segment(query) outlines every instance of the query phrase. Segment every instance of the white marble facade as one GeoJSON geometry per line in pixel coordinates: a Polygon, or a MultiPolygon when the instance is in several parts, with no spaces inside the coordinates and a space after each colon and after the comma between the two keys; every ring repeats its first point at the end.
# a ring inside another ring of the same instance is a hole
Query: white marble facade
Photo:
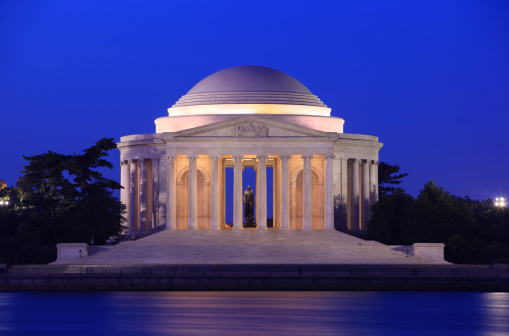
{"type": "Polygon", "coordinates": [[[233,211],[233,230],[243,230],[243,204],[242,172],[245,167],[254,167],[256,172],[256,229],[287,230],[327,230],[362,231],[366,229],[370,207],[378,198],[378,152],[382,145],[375,136],[343,133],[343,119],[330,116],[330,109],[298,81],[283,73],[269,68],[254,66],[240,66],[226,69],[213,74],[201,81],[168,110],[169,116],[156,119],[156,133],[126,136],[118,144],[121,154],[121,182],[124,188],[121,193],[121,201],[127,205],[129,232],[134,235],[143,234],[156,230],[230,230],[225,224],[226,208],[233,211]],[[226,206],[225,201],[225,169],[234,169],[233,206],[226,206]],[[273,168],[273,204],[267,204],[267,170],[268,166],[273,168]],[[273,207],[273,228],[267,228],[267,207],[273,207]]]}

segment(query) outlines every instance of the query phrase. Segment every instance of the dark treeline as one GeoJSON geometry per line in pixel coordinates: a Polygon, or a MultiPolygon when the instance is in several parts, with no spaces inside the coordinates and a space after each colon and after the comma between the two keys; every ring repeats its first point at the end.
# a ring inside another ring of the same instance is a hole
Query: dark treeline
{"type": "Polygon", "coordinates": [[[496,261],[509,262],[509,218],[506,209],[496,208],[494,202],[490,199],[482,201],[452,195],[432,181],[426,183],[415,199],[401,188],[396,187],[407,174],[399,174],[399,166],[380,163],[380,199],[371,209],[371,217],[368,227],[367,238],[393,245],[409,245],[415,243],[445,243],[445,259],[453,263],[472,264],[490,264],[496,261]]]}
{"type": "Polygon", "coordinates": [[[105,168],[113,169],[112,164],[105,159],[108,151],[117,148],[112,138],[104,138],[80,154],[64,155],[50,151],[44,154],[24,157],[29,163],[24,167],[23,175],[18,181],[16,187],[10,188],[3,186],[0,191],[0,200],[4,201],[0,209],[0,263],[18,264],[31,263],[47,263],[56,260],[56,243],[78,242],[104,244],[111,236],[118,235],[122,230],[124,207],[117,198],[112,195],[113,191],[122,188],[118,182],[104,177],[98,169],[105,168]]]}

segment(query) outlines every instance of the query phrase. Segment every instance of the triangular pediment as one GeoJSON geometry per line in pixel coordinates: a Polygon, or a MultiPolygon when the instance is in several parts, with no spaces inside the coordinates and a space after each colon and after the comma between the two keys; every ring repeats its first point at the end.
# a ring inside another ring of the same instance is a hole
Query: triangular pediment
{"type": "Polygon", "coordinates": [[[246,116],[189,129],[173,133],[173,137],[214,137],[255,138],[278,137],[336,137],[336,135],[329,133],[278,121],[267,118],[252,116],[246,116]]]}

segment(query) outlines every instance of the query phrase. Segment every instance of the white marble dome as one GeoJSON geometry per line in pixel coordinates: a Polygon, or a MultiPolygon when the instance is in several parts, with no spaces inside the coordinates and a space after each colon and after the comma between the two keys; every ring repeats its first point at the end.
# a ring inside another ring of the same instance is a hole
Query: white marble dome
{"type": "Polygon", "coordinates": [[[206,77],[195,85],[168,110],[168,116],[155,119],[156,133],[174,132],[233,119],[243,116],[251,115],[326,132],[335,132],[342,133],[344,120],[330,116],[331,110],[315,95],[296,79],[280,71],[268,67],[248,65],[232,67],[218,71],[206,77]]]}
{"type": "Polygon", "coordinates": [[[198,83],[185,95],[172,106],[174,107],[200,105],[233,104],[271,104],[300,105],[326,107],[320,99],[309,91],[304,85],[294,78],[280,71],[266,67],[260,66],[236,66],[219,71],[205,78],[198,83]]]}

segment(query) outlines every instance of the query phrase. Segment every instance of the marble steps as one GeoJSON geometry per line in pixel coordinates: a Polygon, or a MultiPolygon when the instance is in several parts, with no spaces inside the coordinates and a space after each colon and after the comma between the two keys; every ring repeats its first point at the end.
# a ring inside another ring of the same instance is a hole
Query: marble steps
{"type": "Polygon", "coordinates": [[[126,241],[114,246],[104,246],[90,247],[90,257],[82,259],[84,264],[234,264],[274,264],[361,263],[371,264],[375,263],[386,264],[400,263],[405,264],[436,263],[436,261],[421,257],[408,255],[402,247],[385,245],[377,242],[363,240],[340,232],[310,231],[293,231],[287,232],[262,230],[227,231],[217,231],[163,231],[135,241],[126,241]]]}

